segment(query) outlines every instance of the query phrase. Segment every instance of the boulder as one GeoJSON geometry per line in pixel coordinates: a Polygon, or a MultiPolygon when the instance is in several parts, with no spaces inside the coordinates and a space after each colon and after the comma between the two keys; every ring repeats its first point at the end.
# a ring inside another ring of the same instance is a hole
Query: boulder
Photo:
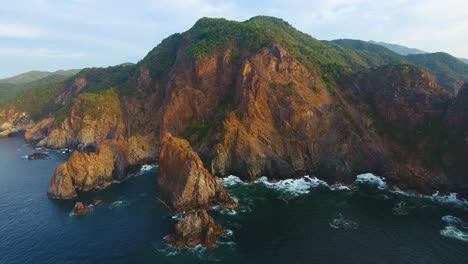
{"type": "Polygon", "coordinates": [[[192,149],[188,141],[173,136],[169,133],[166,133],[161,142],[160,163],[159,161],[160,173],[158,180],[159,198],[171,211],[176,212],[190,211],[200,209],[208,209],[215,205],[219,205],[225,208],[234,208],[238,205],[224,188],[219,180],[216,176],[212,176],[204,166],[200,158],[192,149]]]}
{"type": "Polygon", "coordinates": [[[29,155],[28,155],[27,159],[30,160],[36,160],[41,159],[46,160],[44,159],[49,159],[49,155],[45,153],[34,153],[29,155]]]}
{"type": "Polygon", "coordinates": [[[76,202],[73,210],[75,214],[79,215],[83,215],[90,211],[91,209],[87,206],[85,205],[81,202],[76,202]]]}
{"type": "Polygon", "coordinates": [[[179,248],[192,248],[200,244],[205,247],[211,249],[215,247],[217,238],[226,232],[225,231],[220,224],[216,223],[212,217],[208,215],[207,211],[203,210],[192,212],[186,215],[175,225],[175,233],[163,239],[166,243],[179,248]]]}

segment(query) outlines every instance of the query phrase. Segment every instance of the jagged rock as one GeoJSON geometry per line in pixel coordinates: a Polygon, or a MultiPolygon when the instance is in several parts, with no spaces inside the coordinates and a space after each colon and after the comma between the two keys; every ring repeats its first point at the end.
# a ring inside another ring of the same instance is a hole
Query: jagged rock
{"type": "Polygon", "coordinates": [[[217,177],[210,174],[204,167],[202,162],[196,153],[192,149],[190,145],[186,140],[174,137],[170,133],[166,133],[162,139],[159,165],[160,171],[158,178],[158,187],[160,200],[172,211],[177,212],[189,211],[199,209],[207,209],[214,205],[219,205],[223,207],[230,208],[237,207],[237,203],[231,198],[229,194],[224,188],[217,177]]]}
{"type": "Polygon", "coordinates": [[[53,118],[47,118],[42,120],[34,126],[26,130],[25,135],[25,141],[30,142],[36,142],[41,140],[45,138],[49,133],[50,128],[52,127],[53,123],[56,120],[53,118]]]}
{"type": "Polygon", "coordinates": [[[123,114],[121,108],[121,103],[119,98],[115,91],[111,90],[107,90],[99,94],[82,93],[74,100],[70,109],[63,113],[61,117],[46,119],[40,122],[34,127],[28,130],[25,139],[28,141],[38,141],[37,146],[55,149],[66,148],[73,148],[85,150],[90,146],[94,147],[100,142],[109,139],[115,139],[124,134],[123,114]]]}
{"type": "Polygon", "coordinates": [[[47,159],[49,159],[49,155],[45,153],[35,153],[28,155],[27,159],[30,160],[47,159]]]}
{"type": "Polygon", "coordinates": [[[28,113],[22,112],[18,112],[14,109],[10,109],[6,110],[0,110],[0,137],[5,137],[13,135],[24,131],[30,127],[34,126],[34,121],[30,117],[28,113]]]}
{"type": "Polygon", "coordinates": [[[63,163],[58,166],[55,171],[53,176],[49,182],[48,187],[48,191],[47,193],[49,197],[56,199],[69,199],[73,198],[77,196],[77,194],[73,185],[73,181],[68,168],[67,163],[63,163]]]}
{"type": "Polygon", "coordinates": [[[125,178],[130,167],[136,165],[141,165],[149,159],[156,156],[156,146],[146,145],[144,142],[150,141],[149,137],[138,137],[131,140],[125,140],[122,136],[116,139],[104,141],[98,144],[95,152],[89,153],[85,153],[78,151],[74,151],[67,162],[59,165],[49,183],[49,189],[48,193],[50,197],[58,199],[68,199],[76,196],[75,189],[86,191],[99,187],[104,188],[108,186],[115,180],[121,180],[125,178]],[[68,184],[66,188],[62,187],[65,180],[68,184]]]}
{"type": "Polygon", "coordinates": [[[205,247],[211,249],[216,246],[216,241],[225,231],[222,226],[215,222],[213,218],[208,215],[207,211],[203,210],[201,211],[197,211],[186,214],[176,225],[174,234],[170,235],[163,240],[169,244],[179,248],[192,248],[200,244],[205,247]]]}
{"type": "Polygon", "coordinates": [[[76,202],[73,210],[75,214],[79,215],[83,215],[92,210],[90,208],[82,203],[83,202],[76,202]]]}

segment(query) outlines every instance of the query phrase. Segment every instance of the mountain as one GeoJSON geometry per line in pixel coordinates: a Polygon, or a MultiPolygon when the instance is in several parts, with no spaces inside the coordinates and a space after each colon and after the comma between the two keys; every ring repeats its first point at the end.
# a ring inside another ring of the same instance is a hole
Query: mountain
{"type": "MultiPolygon", "coordinates": [[[[202,162],[197,162],[197,170],[203,165],[210,174],[220,176],[237,175],[249,182],[264,176],[273,180],[310,175],[315,175],[331,184],[337,183],[352,184],[357,174],[369,172],[386,177],[388,182],[406,190],[428,193],[438,190],[456,192],[468,196],[468,181],[459,162],[447,163],[448,158],[455,156],[467,142],[458,141],[463,133],[464,108],[455,108],[461,97],[449,94],[439,84],[431,72],[437,70],[444,74],[463,73],[463,68],[446,68],[453,72],[442,71],[453,62],[445,57],[432,56],[433,62],[406,57],[378,45],[354,40],[320,41],[297,30],[282,19],[260,16],[241,22],[222,19],[202,18],[186,32],[169,36],[135,65],[85,69],[64,81],[31,89],[6,102],[0,112],[0,124],[3,136],[26,129],[25,139],[39,147],[75,149],[69,161],[58,167],[49,185],[49,196],[56,198],[70,198],[78,194],[77,190],[88,191],[122,179],[137,166],[159,159],[160,140],[167,133],[186,140],[202,162]]],[[[180,191],[178,183],[165,184],[180,191]]]]}
{"type": "Polygon", "coordinates": [[[8,78],[0,79],[0,101],[6,100],[20,93],[33,87],[42,85],[44,84],[63,81],[79,72],[79,70],[61,70],[56,72],[36,71],[32,71],[8,78]]]}
{"type": "Polygon", "coordinates": [[[468,64],[468,59],[460,58],[459,57],[460,60],[467,64],[468,64]]]}
{"type": "Polygon", "coordinates": [[[333,40],[331,43],[338,45],[349,50],[353,50],[362,54],[361,57],[365,57],[365,54],[373,54],[372,59],[378,58],[381,65],[382,64],[390,64],[407,63],[416,65],[426,69],[436,76],[436,82],[451,94],[455,96],[466,81],[468,81],[468,65],[464,64],[458,59],[446,53],[432,53],[412,54],[404,56],[400,55],[381,45],[359,40],[342,39],[340,40],[333,40]]]}
{"type": "Polygon", "coordinates": [[[404,56],[412,54],[422,54],[427,53],[427,52],[414,48],[410,48],[400,45],[396,44],[392,44],[383,42],[379,42],[373,41],[372,40],[368,42],[372,44],[380,45],[389,49],[401,55],[405,55],[404,56]]]}

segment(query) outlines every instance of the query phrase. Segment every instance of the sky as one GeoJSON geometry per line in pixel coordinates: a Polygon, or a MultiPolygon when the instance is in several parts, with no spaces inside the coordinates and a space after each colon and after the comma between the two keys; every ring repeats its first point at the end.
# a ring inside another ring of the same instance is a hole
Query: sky
{"type": "Polygon", "coordinates": [[[399,44],[431,52],[442,51],[447,52],[455,56],[468,58],[468,1],[460,0],[285,0],[252,1],[245,0],[48,0],[4,0],[0,6],[0,79],[32,70],[45,70],[50,71],[91,67],[103,67],[128,62],[137,62],[166,37],[174,33],[187,31],[200,17],[220,17],[238,21],[243,21],[258,15],[268,15],[282,18],[298,29],[318,39],[325,40],[344,38],[381,41],[399,44]]]}

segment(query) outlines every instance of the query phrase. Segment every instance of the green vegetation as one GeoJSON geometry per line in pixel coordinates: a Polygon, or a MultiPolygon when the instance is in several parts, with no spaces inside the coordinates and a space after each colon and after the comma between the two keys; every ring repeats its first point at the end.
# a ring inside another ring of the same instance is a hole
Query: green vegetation
{"type": "Polygon", "coordinates": [[[288,96],[295,95],[296,93],[296,83],[292,82],[286,83],[287,84],[282,84],[275,82],[271,82],[270,84],[270,88],[275,90],[279,90],[288,96]]]}
{"type": "Polygon", "coordinates": [[[467,81],[468,81],[468,64],[464,63],[458,59],[446,53],[438,52],[439,53],[416,54],[406,56],[408,60],[412,63],[423,67],[427,69],[436,74],[443,74],[447,75],[467,81]]]}
{"type": "Polygon", "coordinates": [[[13,108],[21,112],[28,112],[34,120],[38,120],[47,116],[50,111],[56,110],[54,105],[54,101],[57,97],[64,89],[63,82],[54,82],[56,83],[51,83],[40,85],[20,93],[15,97],[7,101],[3,104],[2,108],[13,108]]]}
{"type": "MultiPolygon", "coordinates": [[[[221,19],[201,18],[186,34],[185,39],[190,45],[187,49],[185,55],[190,59],[198,59],[215,54],[223,51],[230,47],[237,49],[247,49],[254,52],[271,44],[271,39],[266,35],[264,29],[258,25],[249,23],[242,23],[221,19]]],[[[239,53],[236,50],[234,54],[239,53]]]]}
{"type": "Polygon", "coordinates": [[[185,130],[185,131],[179,134],[178,136],[187,140],[193,143],[195,143],[199,141],[205,137],[210,129],[212,128],[213,124],[214,123],[208,122],[206,123],[193,123],[188,126],[185,130]]]}
{"type": "Polygon", "coordinates": [[[28,90],[35,87],[64,81],[70,77],[76,74],[80,70],[67,70],[69,71],[46,72],[33,71],[22,74],[9,78],[0,80],[0,102],[5,101],[19,94],[24,91],[28,90]]]}
{"type": "Polygon", "coordinates": [[[148,55],[139,63],[149,69],[152,79],[157,80],[161,80],[164,78],[166,78],[168,73],[174,64],[176,59],[177,53],[181,45],[183,38],[183,34],[173,34],[167,38],[162,41],[158,46],[148,53],[148,55]]]}

